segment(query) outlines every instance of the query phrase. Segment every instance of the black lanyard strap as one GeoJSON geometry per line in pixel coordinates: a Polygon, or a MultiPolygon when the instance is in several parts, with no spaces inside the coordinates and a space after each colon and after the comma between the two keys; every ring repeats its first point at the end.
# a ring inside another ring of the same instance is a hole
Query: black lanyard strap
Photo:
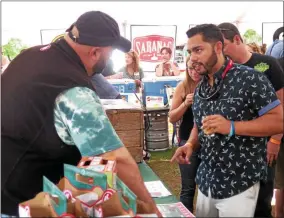
{"type": "Polygon", "coordinates": [[[233,66],[233,62],[230,58],[227,65],[225,69],[222,74],[222,80],[220,84],[217,88],[215,92],[211,95],[207,97],[203,97],[200,93],[200,91],[202,83],[200,85],[197,92],[198,97],[199,97],[204,100],[213,100],[213,98],[217,97],[218,99],[219,95],[218,95],[223,85],[224,78],[225,78],[228,72],[233,66]]]}

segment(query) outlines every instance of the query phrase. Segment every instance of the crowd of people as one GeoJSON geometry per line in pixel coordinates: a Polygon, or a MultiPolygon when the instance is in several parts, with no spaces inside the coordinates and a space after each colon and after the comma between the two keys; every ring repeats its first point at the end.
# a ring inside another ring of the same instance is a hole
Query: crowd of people
{"type": "MultiPolygon", "coordinates": [[[[271,202],[274,188],[277,189],[275,213],[277,217],[284,217],[284,151],[283,128],[283,96],[284,84],[283,61],[283,40],[275,40],[272,46],[260,48],[256,43],[246,45],[237,27],[230,23],[222,23],[218,25],[202,24],[189,29],[186,33],[188,38],[187,44],[188,54],[186,61],[186,78],[176,87],[169,115],[170,122],[175,123],[180,122],[179,133],[179,146],[171,160],[179,163],[182,186],[180,200],[190,211],[194,211],[194,197],[197,190],[196,217],[271,217],[271,202]]],[[[42,190],[42,179],[44,175],[56,184],[63,175],[63,164],[77,165],[81,156],[92,156],[115,157],[117,162],[118,175],[147,207],[149,211],[161,215],[147,190],[135,162],[115,132],[100,103],[100,98],[119,98],[119,94],[106,79],[132,78],[139,88],[145,73],[139,64],[138,54],[132,50],[130,41],[120,36],[118,24],[112,17],[100,11],[91,11],[85,13],[68,29],[63,37],[49,45],[32,47],[22,52],[10,63],[1,76],[2,82],[2,130],[1,134],[2,152],[2,163],[1,204],[1,214],[11,216],[18,216],[18,204],[32,198],[42,190]],[[110,59],[112,50],[117,48],[125,53],[125,65],[115,74],[110,59]]],[[[171,61],[172,52],[170,48],[165,47],[161,49],[162,62],[155,67],[155,76],[176,76],[181,73],[177,64],[171,61]]]]}

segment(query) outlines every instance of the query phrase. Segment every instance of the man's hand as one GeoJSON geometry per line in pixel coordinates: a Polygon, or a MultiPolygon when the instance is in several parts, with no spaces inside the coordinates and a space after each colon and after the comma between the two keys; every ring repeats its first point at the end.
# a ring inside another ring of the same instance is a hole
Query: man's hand
{"type": "Polygon", "coordinates": [[[177,162],[180,164],[189,164],[190,162],[189,163],[189,159],[191,156],[193,151],[192,147],[190,143],[186,143],[185,145],[178,148],[172,158],[171,161],[172,162],[176,161],[177,162]]]}
{"type": "Polygon", "coordinates": [[[218,115],[211,115],[207,116],[203,119],[202,124],[203,124],[201,128],[204,130],[206,130],[210,129],[210,134],[218,133],[224,135],[229,135],[231,127],[231,122],[223,117],[224,116],[218,115]]]}
{"type": "Polygon", "coordinates": [[[162,217],[162,216],[156,205],[155,206],[153,209],[153,205],[148,203],[149,202],[140,201],[142,200],[137,199],[137,214],[148,214],[155,213],[158,217],[162,217]]]}
{"type": "Polygon", "coordinates": [[[280,145],[275,144],[269,141],[268,140],[267,147],[267,162],[269,166],[272,166],[273,162],[273,161],[277,159],[278,153],[280,149],[280,145]]]}
{"type": "Polygon", "coordinates": [[[126,147],[123,146],[115,150],[102,154],[101,156],[105,158],[109,158],[116,159],[117,169],[117,174],[120,179],[130,188],[137,197],[140,201],[144,202],[147,207],[149,211],[149,213],[157,213],[157,208],[155,203],[149,192],[146,187],[144,182],[139,171],[138,165],[136,163],[133,158],[130,154],[126,147]]]}

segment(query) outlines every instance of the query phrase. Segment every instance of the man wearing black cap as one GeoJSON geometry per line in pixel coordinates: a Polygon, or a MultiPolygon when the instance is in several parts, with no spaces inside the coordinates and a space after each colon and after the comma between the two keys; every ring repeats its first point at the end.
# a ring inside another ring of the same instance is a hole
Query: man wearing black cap
{"type": "MultiPolygon", "coordinates": [[[[223,34],[224,40],[224,51],[225,55],[229,56],[234,62],[253,68],[259,72],[264,73],[271,83],[276,92],[278,99],[283,103],[284,74],[276,58],[269,56],[255,53],[251,53],[248,51],[236,26],[230,23],[223,23],[218,26],[223,34]]],[[[260,181],[260,189],[255,213],[255,217],[272,217],[271,212],[271,202],[273,195],[273,186],[275,161],[277,158],[280,147],[281,141],[283,134],[276,135],[272,135],[267,143],[267,161],[270,167],[268,167],[268,176],[267,181],[260,181]]],[[[266,91],[264,86],[262,90],[266,91]]]]}
{"type": "Polygon", "coordinates": [[[104,112],[99,99],[94,91],[91,78],[94,72],[101,73],[113,49],[117,48],[125,52],[129,51],[132,43],[120,36],[119,27],[115,20],[106,14],[98,11],[91,11],[80,16],[76,22],[68,29],[64,39],[46,46],[36,46],[26,50],[16,57],[2,76],[2,102],[1,106],[2,114],[2,163],[1,204],[2,214],[11,215],[18,215],[18,204],[32,198],[38,193],[42,191],[43,175],[56,183],[63,177],[63,164],[69,164],[76,165],[82,156],[111,156],[117,159],[118,175],[138,197],[142,201],[147,202],[150,211],[155,213],[156,209],[153,201],[144,184],[139,172],[137,165],[118,137],[104,112]]]}

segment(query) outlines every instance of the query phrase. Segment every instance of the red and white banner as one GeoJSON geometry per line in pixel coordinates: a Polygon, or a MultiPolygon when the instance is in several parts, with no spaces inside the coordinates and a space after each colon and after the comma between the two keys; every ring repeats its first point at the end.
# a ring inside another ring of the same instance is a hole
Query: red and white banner
{"type": "Polygon", "coordinates": [[[171,60],[174,60],[176,43],[176,36],[177,26],[175,25],[168,26],[168,25],[163,26],[159,25],[130,25],[130,36],[132,44],[132,48],[138,53],[140,60],[140,67],[142,67],[143,71],[154,72],[157,64],[161,63],[161,57],[160,52],[161,48],[165,47],[169,47],[172,51],[172,55],[171,60]]]}

